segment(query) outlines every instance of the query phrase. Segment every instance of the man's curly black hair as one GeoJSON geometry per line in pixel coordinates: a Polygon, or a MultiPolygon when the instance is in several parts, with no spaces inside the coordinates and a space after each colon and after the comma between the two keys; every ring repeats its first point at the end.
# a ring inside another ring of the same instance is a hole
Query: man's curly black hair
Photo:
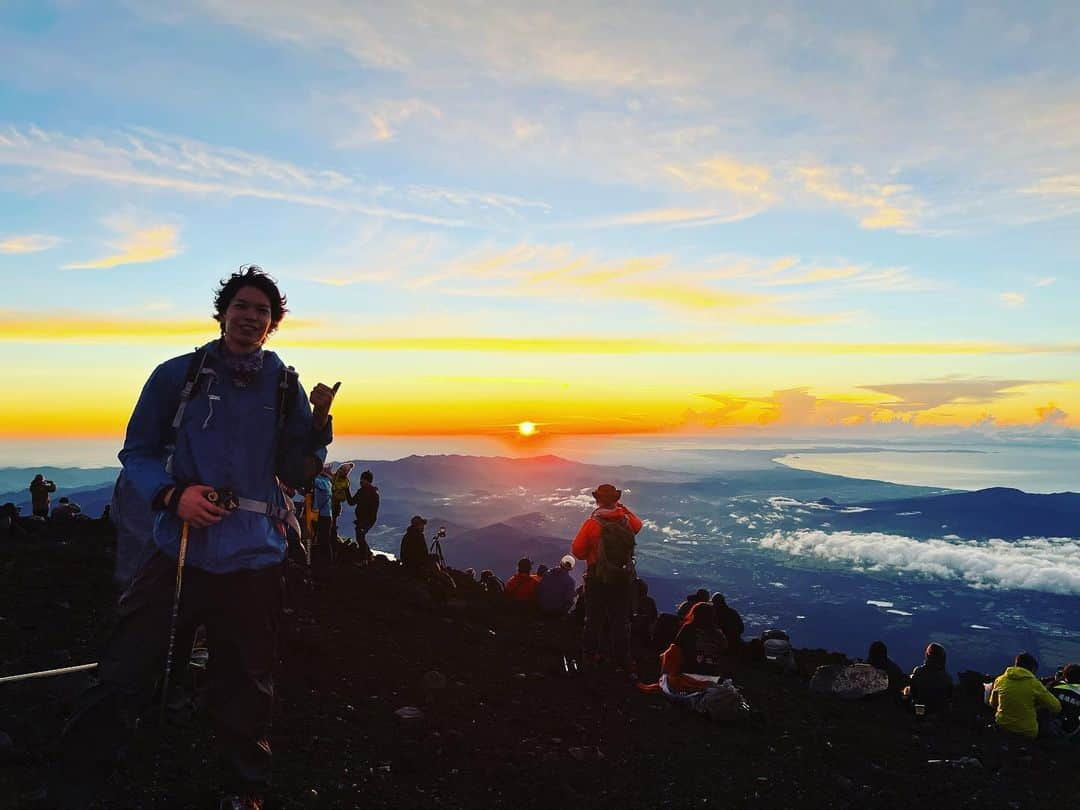
{"type": "Polygon", "coordinates": [[[257,265],[245,265],[226,279],[222,279],[215,293],[214,300],[215,313],[213,317],[218,321],[223,335],[225,328],[224,315],[233,298],[242,287],[251,286],[263,292],[269,300],[271,309],[271,322],[269,334],[275,331],[287,312],[287,298],[279,289],[275,280],[267,274],[257,265]]]}

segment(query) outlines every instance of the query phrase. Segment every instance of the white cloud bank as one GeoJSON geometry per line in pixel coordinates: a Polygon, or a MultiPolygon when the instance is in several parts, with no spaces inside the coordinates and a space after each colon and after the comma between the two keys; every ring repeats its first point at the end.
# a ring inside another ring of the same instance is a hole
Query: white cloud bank
{"type": "Polygon", "coordinates": [[[936,539],[921,541],[902,536],[878,533],[827,532],[815,530],[802,530],[793,532],[773,532],[761,538],[760,547],[786,552],[795,556],[808,556],[835,562],[852,562],[870,570],[895,570],[945,579],[960,580],[975,588],[1021,589],[1068,595],[1080,595],[1080,541],[1067,538],[1026,538],[1021,540],[955,541],[936,539]]]}

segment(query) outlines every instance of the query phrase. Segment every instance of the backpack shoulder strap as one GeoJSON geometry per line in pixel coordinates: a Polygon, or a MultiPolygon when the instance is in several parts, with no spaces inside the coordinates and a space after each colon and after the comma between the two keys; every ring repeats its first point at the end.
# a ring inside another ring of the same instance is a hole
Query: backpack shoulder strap
{"type": "Polygon", "coordinates": [[[299,390],[298,374],[293,366],[283,366],[280,373],[278,387],[278,407],[277,430],[280,434],[294,409],[299,390]]]}
{"type": "Polygon", "coordinates": [[[198,387],[206,359],[207,352],[204,346],[196,349],[189,362],[183,386],[181,390],[179,403],[172,422],[172,427],[174,431],[179,428],[188,403],[194,395],[198,387]]]}

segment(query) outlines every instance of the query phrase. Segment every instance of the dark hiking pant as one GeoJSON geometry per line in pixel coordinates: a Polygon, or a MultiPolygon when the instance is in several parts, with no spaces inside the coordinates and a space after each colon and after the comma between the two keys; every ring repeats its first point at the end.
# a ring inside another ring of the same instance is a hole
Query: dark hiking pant
{"type": "Polygon", "coordinates": [[[312,567],[321,570],[325,570],[333,563],[335,554],[337,538],[332,517],[320,515],[317,520],[315,531],[315,543],[312,550],[312,567]]]}
{"type": "Polygon", "coordinates": [[[361,562],[369,561],[373,555],[369,545],[366,540],[366,535],[373,526],[355,522],[355,533],[358,550],[358,557],[361,562]]]}
{"type": "MultiPolygon", "coordinates": [[[[205,697],[220,750],[231,772],[231,790],[263,789],[270,780],[271,752],[269,737],[274,690],[272,673],[276,660],[276,639],[281,607],[281,566],[219,574],[185,566],[177,638],[190,638],[190,632],[200,623],[206,627],[209,656],[205,697]]],[[[129,739],[139,716],[148,712],[164,671],[175,586],[176,562],[158,550],[142,568],[119,602],[116,620],[99,667],[100,684],[85,692],[61,739],[61,770],[74,795],[81,795],[85,805],[88,793],[99,787],[129,739]]],[[[172,680],[185,670],[191,644],[186,649],[177,645],[173,654],[172,680]]]]}
{"type": "Polygon", "coordinates": [[[588,656],[603,652],[608,654],[615,665],[624,666],[629,665],[629,625],[633,582],[619,583],[603,583],[594,575],[587,575],[585,581],[585,622],[583,634],[583,653],[588,656]],[[600,649],[601,638],[606,638],[605,650],[600,649]]]}

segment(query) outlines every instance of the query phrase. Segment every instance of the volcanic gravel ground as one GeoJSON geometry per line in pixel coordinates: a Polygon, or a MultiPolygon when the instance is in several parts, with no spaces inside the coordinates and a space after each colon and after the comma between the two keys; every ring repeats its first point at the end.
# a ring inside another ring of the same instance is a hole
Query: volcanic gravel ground
{"type": "MultiPolygon", "coordinates": [[[[755,710],[754,720],[737,728],[718,725],[638,690],[612,673],[566,676],[561,655],[573,648],[575,629],[494,611],[480,597],[460,597],[437,607],[390,563],[357,568],[346,560],[325,580],[295,591],[283,624],[273,740],[276,776],[268,807],[547,808],[570,805],[628,808],[922,806],[1023,808],[1072,804],[1080,790],[1075,768],[1078,749],[1008,741],[987,728],[985,715],[962,713],[935,725],[916,721],[887,701],[849,703],[808,695],[806,678],[816,665],[844,659],[821,651],[799,651],[800,676],[774,673],[761,664],[734,660],[730,671],[755,710]],[[421,710],[421,719],[402,719],[394,713],[406,705],[421,710]],[[978,759],[965,767],[929,760],[978,759]]],[[[93,661],[115,597],[108,546],[91,537],[75,542],[8,542],[0,548],[0,675],[93,661]]],[[[218,776],[207,722],[180,713],[164,736],[150,722],[140,731],[102,807],[216,807],[218,776]]],[[[0,727],[15,744],[0,751],[0,807],[35,806],[34,791],[49,780],[49,749],[75,696],[90,680],[79,675],[0,686],[0,727]]],[[[655,677],[655,662],[641,676],[655,677]]]]}

